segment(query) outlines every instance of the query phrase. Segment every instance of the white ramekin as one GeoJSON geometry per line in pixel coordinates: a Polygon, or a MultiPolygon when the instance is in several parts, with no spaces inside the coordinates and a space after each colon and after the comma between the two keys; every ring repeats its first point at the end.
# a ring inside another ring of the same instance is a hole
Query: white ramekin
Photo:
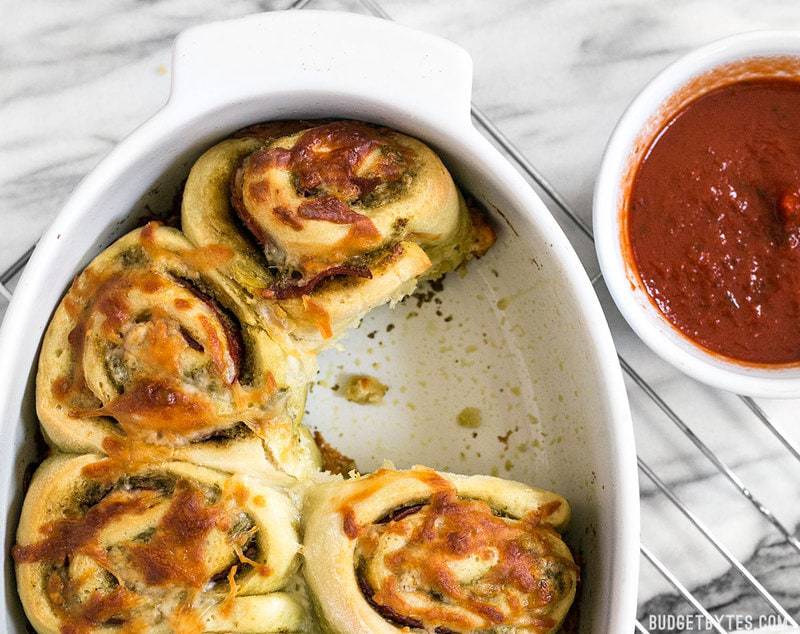
{"type": "Polygon", "coordinates": [[[595,187],[593,210],[593,223],[598,259],[607,286],[618,308],[631,327],[653,351],[683,372],[703,383],[741,394],[779,398],[800,397],[800,367],[751,366],[734,362],[710,353],[684,336],[670,324],[650,300],[637,275],[627,261],[622,227],[625,192],[632,170],[639,156],[668,114],[709,88],[735,78],[735,72],[725,73],[725,69],[750,59],[800,57],[800,32],[761,31],[742,34],[720,40],[691,52],[666,68],[648,84],[625,111],[609,140],[595,187]]]}

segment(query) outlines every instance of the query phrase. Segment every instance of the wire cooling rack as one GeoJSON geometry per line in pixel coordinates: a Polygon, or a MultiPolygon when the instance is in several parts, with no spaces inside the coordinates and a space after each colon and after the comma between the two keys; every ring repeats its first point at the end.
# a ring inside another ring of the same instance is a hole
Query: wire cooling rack
{"type": "MultiPolygon", "coordinates": [[[[626,359],[619,354],[620,365],[631,381],[695,447],[710,464],[778,533],[793,550],[800,554],[800,541],[793,533],[767,506],[757,499],[739,475],[709,447],[626,359]]],[[[800,627],[786,608],[699,518],[642,458],[638,456],[638,466],[643,475],[669,500],[747,583],[752,589],[787,626],[800,627]]],[[[544,176],[474,102],[471,107],[472,117],[478,126],[549,199],[585,237],[594,242],[593,230],[570,206],[563,197],[544,176]]],[[[720,620],[713,618],[706,607],[643,542],[640,546],[641,555],[694,609],[705,620],[705,624],[719,634],[728,634],[720,620]]],[[[762,426],[800,463],[800,452],[774,424],[764,410],[749,396],[737,396],[762,426]]],[[[0,295],[9,302],[12,296],[7,286],[24,268],[35,248],[35,243],[15,262],[0,274],[0,295]]],[[[374,0],[359,0],[365,9],[373,15],[388,20],[393,18],[374,0]]],[[[312,0],[294,0],[287,8],[302,9],[312,0]]],[[[640,620],[635,620],[635,631],[645,634],[650,632],[640,620]]],[[[602,274],[598,273],[591,280],[593,286],[602,281],[602,274]]]]}

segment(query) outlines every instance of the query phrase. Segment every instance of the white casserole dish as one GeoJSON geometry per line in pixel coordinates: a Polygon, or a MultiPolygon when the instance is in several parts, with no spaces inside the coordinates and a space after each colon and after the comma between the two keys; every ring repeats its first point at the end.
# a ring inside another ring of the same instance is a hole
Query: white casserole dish
{"type": "Polygon", "coordinates": [[[601,634],[631,631],[635,611],[639,553],[639,513],[636,462],[627,397],[610,334],[598,302],[578,258],[540,199],[501,155],[474,128],[469,117],[472,65],[466,52],[447,41],[380,20],[339,13],[306,11],[266,14],[194,28],[182,34],[175,44],[172,94],[166,107],[123,142],[81,183],[40,242],[19,283],[0,335],[0,412],[2,416],[1,501],[6,514],[3,631],[25,631],[25,621],[16,594],[10,557],[27,468],[42,457],[33,390],[38,345],[53,310],[73,277],[109,242],[137,223],[146,208],[167,208],[193,160],[209,145],[245,124],[283,118],[344,117],[378,122],[423,139],[438,151],[459,182],[493,211],[499,243],[465,275],[450,274],[441,293],[376,311],[343,342],[345,351],[332,350],[322,355],[320,381],[309,398],[307,422],[368,470],[390,457],[399,467],[419,463],[465,473],[492,471],[560,492],[572,502],[574,517],[567,539],[583,563],[579,631],[601,634]],[[329,388],[343,373],[369,371],[391,387],[383,406],[354,406],[329,388]],[[459,427],[455,417],[465,405],[481,408],[483,422],[477,430],[459,427]]]}

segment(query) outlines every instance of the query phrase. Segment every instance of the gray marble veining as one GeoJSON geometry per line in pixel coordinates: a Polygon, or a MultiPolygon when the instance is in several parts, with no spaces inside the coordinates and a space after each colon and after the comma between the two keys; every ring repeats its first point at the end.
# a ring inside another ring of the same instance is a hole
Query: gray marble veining
{"type": "MultiPolygon", "coordinates": [[[[680,0],[668,3],[649,0],[503,0],[441,0],[435,3],[407,0],[382,0],[382,4],[397,21],[445,36],[467,48],[475,62],[474,99],[537,166],[581,217],[590,221],[592,190],[603,147],[618,117],[639,89],[660,69],[691,48],[722,36],[755,28],[800,28],[800,3],[775,0],[680,0]]],[[[170,90],[170,44],[179,31],[194,24],[259,11],[286,8],[288,1],[233,0],[229,2],[170,0],[89,0],[78,3],[33,0],[4,4],[0,40],[0,271],[6,268],[37,239],[81,178],[120,140],[162,105],[170,90]]],[[[629,383],[640,455],[731,551],[800,619],[800,555],[780,540],[778,534],[635,384],[629,383]]],[[[621,319],[601,282],[597,288],[621,353],[649,381],[695,432],[792,531],[800,525],[800,465],[734,396],[711,390],[683,377],[645,348],[621,319]]],[[[644,475],[642,479],[642,540],[716,614],[759,614],[769,609],[743,580],[644,475]]],[[[647,562],[642,562],[640,615],[689,613],[690,609],[647,562]]],[[[778,428],[798,447],[797,402],[761,402],[778,428]]],[[[577,249],[590,275],[598,271],[591,243],[545,198],[577,249]]],[[[311,7],[363,11],[354,0],[312,0],[311,7]]]]}

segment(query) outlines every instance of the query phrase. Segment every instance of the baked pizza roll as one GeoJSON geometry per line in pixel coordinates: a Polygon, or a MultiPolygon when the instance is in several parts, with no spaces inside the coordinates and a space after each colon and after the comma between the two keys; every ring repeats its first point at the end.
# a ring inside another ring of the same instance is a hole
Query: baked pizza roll
{"type": "Polygon", "coordinates": [[[302,352],[287,350],[256,322],[248,306],[235,295],[236,290],[215,268],[232,256],[228,247],[196,248],[177,230],[151,224],[127,234],[99,255],[76,279],[53,316],[42,345],[37,376],[37,411],[49,443],[66,452],[103,452],[119,462],[123,471],[128,463],[180,459],[223,469],[256,471],[277,468],[298,476],[316,470],[319,455],[307,431],[301,425],[309,367],[314,364],[302,352]]]}
{"type": "Polygon", "coordinates": [[[323,484],[311,491],[304,506],[304,574],[324,631],[338,634],[412,631],[444,633],[551,633],[558,629],[574,599],[579,571],[559,533],[570,519],[568,502],[558,495],[515,482],[487,476],[466,476],[441,473],[420,466],[404,471],[382,469],[366,477],[323,484]]]}
{"type": "Polygon", "coordinates": [[[411,292],[419,279],[439,277],[471,257],[485,252],[494,240],[494,233],[480,214],[467,208],[448,171],[434,152],[420,141],[388,129],[356,121],[335,121],[314,125],[303,122],[280,122],[251,127],[208,150],[193,167],[183,195],[182,224],[187,236],[198,245],[224,244],[234,249],[238,255],[222,269],[250,295],[263,317],[288,323],[296,338],[317,347],[359,321],[370,308],[399,299],[411,292]]]}
{"type": "Polygon", "coordinates": [[[298,565],[297,510],[278,483],[241,475],[226,475],[214,470],[178,462],[152,465],[113,479],[95,479],[98,473],[106,474],[100,455],[69,456],[60,454],[46,460],[36,472],[24,502],[13,553],[19,594],[30,622],[39,634],[135,632],[306,632],[306,615],[298,599],[284,589],[298,565]]]}

